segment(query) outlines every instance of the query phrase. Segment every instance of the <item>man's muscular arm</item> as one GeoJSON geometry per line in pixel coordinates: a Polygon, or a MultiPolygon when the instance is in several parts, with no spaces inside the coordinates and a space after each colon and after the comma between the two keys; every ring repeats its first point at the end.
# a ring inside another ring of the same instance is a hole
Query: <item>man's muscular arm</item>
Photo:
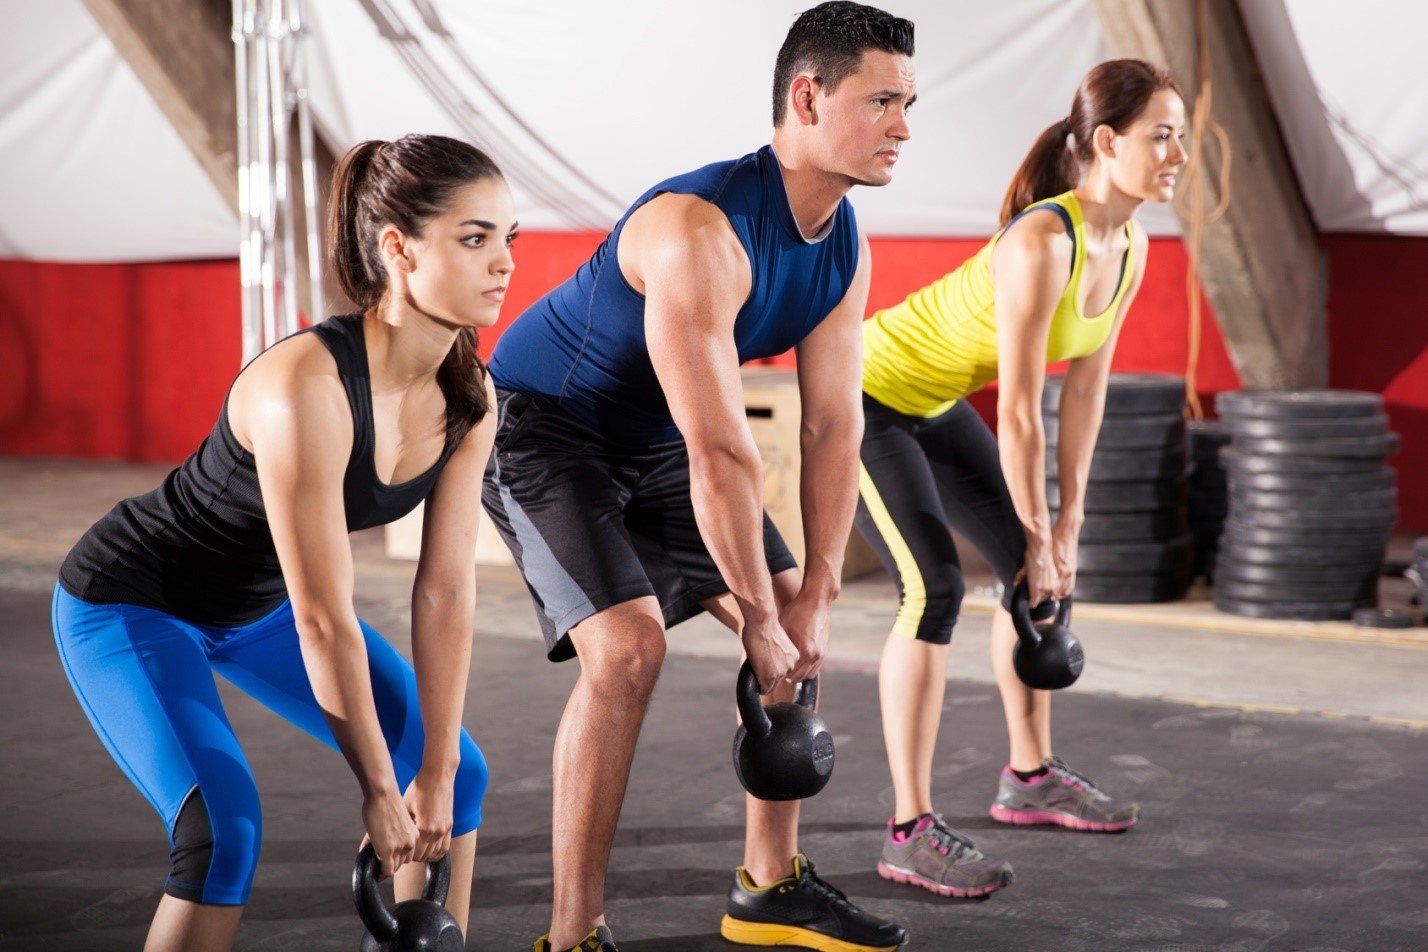
{"type": "Polygon", "coordinates": [[[645,328],[650,359],[689,452],[692,502],[700,532],[745,619],[741,637],[763,691],[771,691],[791,670],[797,655],[780,625],[764,549],[761,462],[746,418],[733,325],[751,287],[751,270],[746,254],[723,214],[713,205],[691,196],[663,195],[641,208],[627,221],[619,246],[619,265],[631,284],[646,295],[645,328]]]}
{"type": "Polygon", "coordinates": [[[799,387],[802,408],[800,502],[803,517],[806,553],[802,587],[796,599],[784,610],[783,625],[799,653],[799,665],[790,679],[797,680],[817,674],[827,646],[830,608],[840,588],[842,565],[857,499],[860,445],[863,429],[861,402],[862,324],[871,274],[871,255],[866,238],[860,237],[859,265],[842,301],[797,348],[799,387]]]}

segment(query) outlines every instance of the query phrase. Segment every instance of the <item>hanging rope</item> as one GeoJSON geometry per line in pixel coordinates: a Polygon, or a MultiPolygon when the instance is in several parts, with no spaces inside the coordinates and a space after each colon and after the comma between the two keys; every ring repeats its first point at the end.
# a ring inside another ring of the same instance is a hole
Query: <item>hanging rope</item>
{"type": "Polygon", "coordinates": [[[1190,132],[1190,149],[1185,171],[1186,186],[1175,195],[1176,208],[1187,223],[1186,243],[1188,258],[1186,289],[1189,307],[1188,348],[1186,378],[1187,415],[1194,420],[1203,419],[1203,410],[1197,394],[1197,374],[1202,341],[1202,290],[1199,278],[1202,234],[1205,227],[1220,219],[1228,208],[1230,197],[1231,147],[1224,129],[1211,118],[1212,94],[1207,28],[1207,0],[1196,0],[1196,52],[1198,88],[1195,93],[1190,132]],[[1218,143],[1221,160],[1218,187],[1219,202],[1214,209],[1206,211],[1207,189],[1204,148],[1206,133],[1212,134],[1218,143]]]}

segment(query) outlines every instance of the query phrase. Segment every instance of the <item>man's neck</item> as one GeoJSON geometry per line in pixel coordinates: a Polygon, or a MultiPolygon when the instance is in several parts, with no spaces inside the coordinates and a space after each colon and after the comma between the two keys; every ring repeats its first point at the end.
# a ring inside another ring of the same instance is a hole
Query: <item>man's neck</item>
{"type": "Polygon", "coordinates": [[[820,169],[805,157],[797,147],[776,130],[773,139],[773,149],[778,162],[788,202],[799,231],[805,239],[816,238],[822,231],[853,184],[847,177],[820,169]]]}

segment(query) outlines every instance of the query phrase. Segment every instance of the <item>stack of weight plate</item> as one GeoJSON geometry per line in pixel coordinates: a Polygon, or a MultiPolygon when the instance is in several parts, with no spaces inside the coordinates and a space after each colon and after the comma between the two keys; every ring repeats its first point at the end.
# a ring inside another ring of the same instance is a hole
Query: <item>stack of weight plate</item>
{"type": "Polygon", "coordinates": [[[1414,541],[1412,559],[1404,573],[1405,578],[1412,582],[1416,590],[1415,601],[1428,615],[1428,537],[1419,537],[1414,541]]]}
{"type": "Polygon", "coordinates": [[[1232,442],[1220,454],[1228,479],[1230,506],[1216,564],[1213,599],[1220,610],[1247,616],[1307,620],[1350,618],[1355,609],[1377,605],[1377,584],[1388,539],[1397,517],[1395,479],[1385,460],[1399,448],[1398,435],[1388,430],[1381,397],[1373,393],[1331,390],[1225,392],[1216,403],[1232,442]]]}
{"type": "Polygon", "coordinates": [[[1227,477],[1219,461],[1219,451],[1229,440],[1229,434],[1218,421],[1191,421],[1187,427],[1189,471],[1188,479],[1189,491],[1188,503],[1190,532],[1193,538],[1192,576],[1212,579],[1219,541],[1228,509],[1227,477]]]}
{"type": "MultiPolygon", "coordinates": [[[[1085,520],[1080,537],[1075,598],[1091,602],[1152,602],[1178,599],[1184,595],[1190,580],[1191,538],[1187,531],[1185,425],[1181,411],[1184,398],[1184,378],[1155,374],[1111,374],[1105,410],[1091,465],[1085,500],[1085,520]]],[[[1054,520],[1059,510],[1058,470],[1059,408],[1063,377],[1047,378],[1042,408],[1047,440],[1047,496],[1054,520]]]]}

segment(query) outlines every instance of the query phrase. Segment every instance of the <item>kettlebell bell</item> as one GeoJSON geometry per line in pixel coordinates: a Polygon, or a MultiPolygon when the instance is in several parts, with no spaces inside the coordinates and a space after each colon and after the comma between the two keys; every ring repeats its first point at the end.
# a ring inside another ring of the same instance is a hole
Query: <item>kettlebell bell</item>
{"type": "Polygon", "coordinates": [[[759,799],[777,801],[804,799],[816,795],[826,784],[833,769],[835,757],[833,740],[824,721],[814,709],[817,700],[818,682],[816,677],[800,683],[793,703],[781,702],[764,707],[760,699],[759,686],[751,664],[746,660],[740,668],[737,681],[737,702],[742,721],[734,736],[733,759],[737,776],[745,789],[759,799]]]}
{"type": "Polygon", "coordinates": [[[1013,589],[1008,607],[1019,640],[1013,649],[1013,668],[1023,683],[1034,689],[1053,690],[1067,687],[1077,680],[1084,666],[1084,654],[1081,644],[1069,627],[1072,599],[1068,596],[1057,604],[1054,621],[1039,624],[1033,620],[1027,583],[1023,578],[1013,589]]]}
{"type": "Polygon", "coordinates": [[[361,944],[361,952],[459,952],[464,949],[464,938],[459,924],[443,906],[450,883],[450,860],[445,856],[427,866],[422,898],[402,901],[389,910],[379,892],[376,881],[381,864],[369,842],[359,853],[353,870],[352,885],[357,911],[366,931],[361,944]]]}

